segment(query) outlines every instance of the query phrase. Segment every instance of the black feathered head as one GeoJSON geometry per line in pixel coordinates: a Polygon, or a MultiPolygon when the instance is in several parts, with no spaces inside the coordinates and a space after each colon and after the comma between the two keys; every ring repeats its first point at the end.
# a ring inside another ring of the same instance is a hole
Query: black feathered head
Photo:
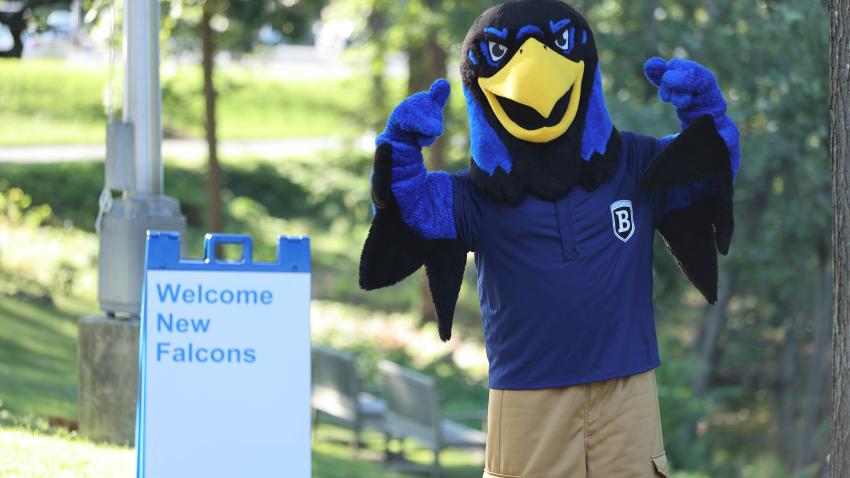
{"type": "Polygon", "coordinates": [[[473,24],[463,44],[461,70],[470,122],[473,180],[496,196],[516,203],[526,190],[548,199],[560,198],[577,182],[591,190],[609,177],[619,148],[619,139],[605,106],[594,36],[585,19],[572,8],[559,0],[512,0],[486,10],[473,24]]]}

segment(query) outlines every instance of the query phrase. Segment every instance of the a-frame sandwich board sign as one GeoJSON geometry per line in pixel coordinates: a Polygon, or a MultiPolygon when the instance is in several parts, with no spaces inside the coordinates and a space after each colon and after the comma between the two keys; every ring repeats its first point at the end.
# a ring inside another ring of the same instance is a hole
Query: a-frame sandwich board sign
{"type": "Polygon", "coordinates": [[[206,235],[204,259],[180,259],[180,235],[169,232],[148,232],[140,339],[140,373],[136,431],[137,478],[204,477],[279,477],[308,478],[310,474],[310,240],[303,237],[280,237],[276,263],[255,263],[252,258],[252,241],[248,236],[216,234],[206,235]],[[216,260],[216,251],[220,244],[241,244],[243,253],[240,261],[216,260]]]}

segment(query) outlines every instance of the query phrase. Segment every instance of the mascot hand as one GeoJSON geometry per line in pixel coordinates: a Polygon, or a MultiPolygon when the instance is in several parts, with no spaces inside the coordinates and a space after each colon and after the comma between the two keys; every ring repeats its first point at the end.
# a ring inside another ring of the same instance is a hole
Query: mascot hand
{"type": "Polygon", "coordinates": [[[433,84],[428,92],[417,93],[403,101],[391,114],[384,132],[377,139],[377,148],[372,180],[373,190],[373,202],[377,210],[390,204],[390,191],[397,202],[401,218],[421,239],[457,239],[452,206],[452,183],[450,175],[444,172],[428,172],[423,162],[422,147],[431,145],[443,132],[443,111],[448,99],[450,87],[446,80],[440,79],[433,84]]]}
{"type": "Polygon", "coordinates": [[[739,140],[739,132],[734,122],[726,113],[727,105],[716,79],[712,72],[697,62],[686,60],[676,59],[666,62],[662,59],[656,57],[648,60],[644,65],[644,72],[648,80],[659,89],[659,96],[661,100],[672,104],[675,108],[683,130],[694,124],[702,116],[709,115],[713,118],[716,130],[727,146],[733,179],[737,176],[741,155],[739,140]]]}
{"type": "Polygon", "coordinates": [[[443,110],[447,102],[450,91],[450,85],[446,79],[439,79],[433,83],[428,92],[422,92],[414,94],[400,103],[390,115],[385,131],[377,138],[377,143],[401,143],[406,146],[421,147],[431,146],[443,132],[443,110]]]}
{"type": "Polygon", "coordinates": [[[726,103],[713,73],[701,64],[689,60],[673,59],[666,63],[662,58],[655,57],[648,60],[644,65],[644,73],[648,80],[659,89],[659,96],[662,101],[671,103],[675,108],[680,119],[687,126],[700,116],[708,114],[717,119],[724,115],[726,110],[726,103]]]}

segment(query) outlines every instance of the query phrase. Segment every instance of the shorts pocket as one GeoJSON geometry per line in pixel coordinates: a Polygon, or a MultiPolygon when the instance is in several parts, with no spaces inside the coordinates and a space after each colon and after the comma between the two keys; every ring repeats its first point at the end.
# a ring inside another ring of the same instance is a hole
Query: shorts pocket
{"type": "Polygon", "coordinates": [[[510,475],[498,473],[490,472],[486,470],[485,470],[483,474],[483,478],[522,478],[521,475],[510,475]]]}
{"type": "Polygon", "coordinates": [[[661,453],[654,456],[652,458],[653,465],[655,470],[656,476],[663,477],[668,477],[668,466],[666,454],[663,450],[661,453]]]}

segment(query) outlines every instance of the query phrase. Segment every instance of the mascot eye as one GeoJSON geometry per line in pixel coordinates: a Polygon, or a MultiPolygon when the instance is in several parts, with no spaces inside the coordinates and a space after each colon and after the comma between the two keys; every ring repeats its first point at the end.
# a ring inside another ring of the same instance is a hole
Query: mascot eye
{"type": "Polygon", "coordinates": [[[503,58],[507,53],[507,49],[504,45],[491,41],[488,43],[488,48],[491,59],[495,62],[497,62],[503,58]]]}
{"type": "Polygon", "coordinates": [[[555,40],[555,45],[562,50],[567,51],[571,50],[570,39],[570,29],[566,29],[563,34],[561,39],[555,40]]]}

